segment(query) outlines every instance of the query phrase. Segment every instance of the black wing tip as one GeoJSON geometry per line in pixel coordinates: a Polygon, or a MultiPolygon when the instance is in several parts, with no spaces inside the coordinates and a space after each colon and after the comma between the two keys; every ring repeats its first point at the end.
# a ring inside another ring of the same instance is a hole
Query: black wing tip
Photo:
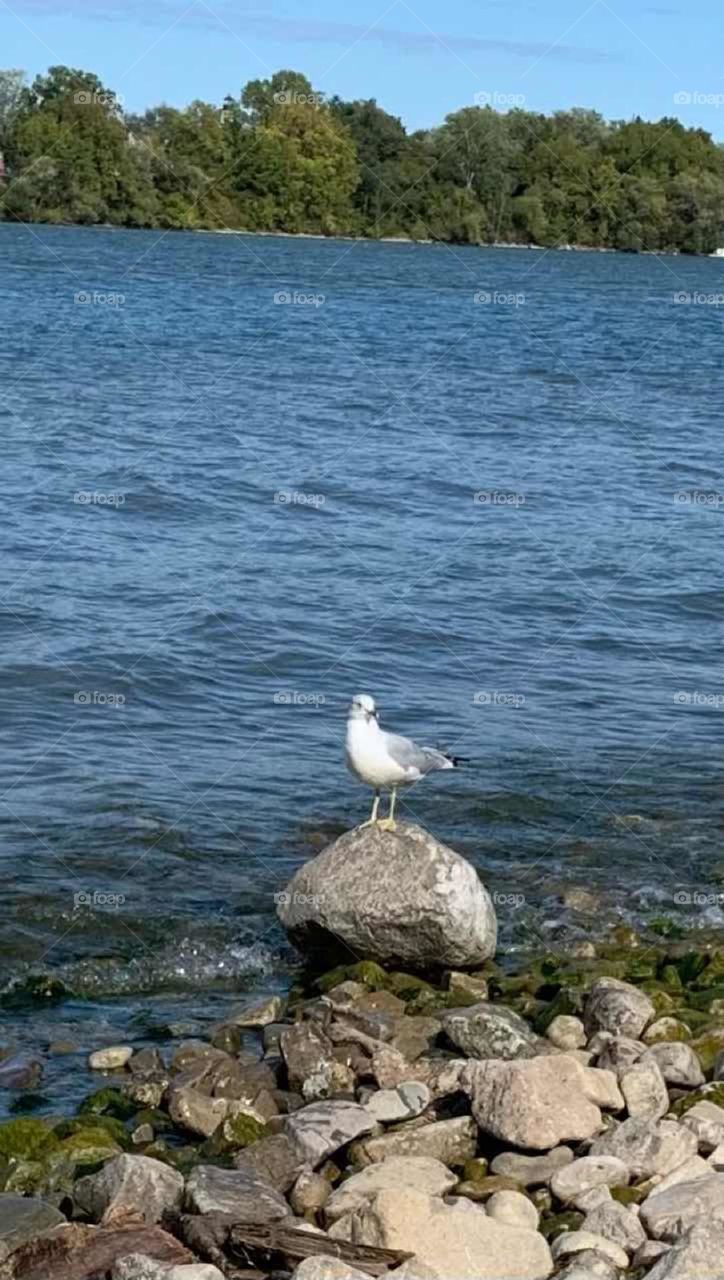
{"type": "Polygon", "coordinates": [[[461,766],[470,762],[470,757],[452,756],[447,758],[449,758],[453,766],[453,767],[457,768],[461,766]]]}

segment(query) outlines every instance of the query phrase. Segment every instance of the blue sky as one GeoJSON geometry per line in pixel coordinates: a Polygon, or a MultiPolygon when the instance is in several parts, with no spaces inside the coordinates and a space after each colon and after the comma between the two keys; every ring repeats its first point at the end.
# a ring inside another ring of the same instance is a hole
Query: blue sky
{"type": "Polygon", "coordinates": [[[57,62],[97,72],[106,85],[118,91],[129,111],[164,102],[181,106],[197,97],[217,103],[248,80],[286,66],[306,72],[317,90],[347,98],[373,97],[412,128],[426,127],[484,94],[501,110],[512,103],[543,111],[576,105],[594,107],[610,118],[677,116],[689,125],[701,125],[724,140],[724,75],[720,63],[722,26],[721,0],[702,0],[690,7],[640,0],[448,0],[347,0],[219,0],[0,0],[0,65],[23,67],[32,75],[57,62]]]}

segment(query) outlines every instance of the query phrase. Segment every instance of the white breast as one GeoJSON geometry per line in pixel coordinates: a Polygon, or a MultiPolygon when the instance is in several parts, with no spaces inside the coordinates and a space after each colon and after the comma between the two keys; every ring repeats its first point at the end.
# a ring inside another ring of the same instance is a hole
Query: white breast
{"type": "Polygon", "coordinates": [[[346,748],[346,759],[348,767],[360,780],[374,787],[390,787],[409,779],[407,771],[392,759],[385,748],[384,739],[375,721],[350,720],[347,725],[346,748]]]}

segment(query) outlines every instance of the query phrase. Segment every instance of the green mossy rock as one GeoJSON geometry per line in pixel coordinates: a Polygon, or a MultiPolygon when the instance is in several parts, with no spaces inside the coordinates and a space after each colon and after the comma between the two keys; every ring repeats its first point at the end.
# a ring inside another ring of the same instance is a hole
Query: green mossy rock
{"type": "Polygon", "coordinates": [[[642,1038],[647,1045],[663,1042],[687,1041],[691,1038],[692,1032],[690,1027],[678,1018],[665,1016],[652,1023],[643,1033],[642,1038]]]}
{"type": "Polygon", "coordinates": [[[687,995],[687,1000],[690,1006],[695,1009],[704,1012],[709,1011],[711,1007],[715,1002],[724,1000],[724,985],[715,985],[703,990],[695,991],[690,991],[687,995]]]}
{"type": "Polygon", "coordinates": [[[479,1202],[485,1202],[499,1190],[512,1190],[525,1194],[525,1187],[516,1179],[503,1175],[489,1175],[482,1178],[471,1181],[462,1180],[454,1189],[454,1194],[479,1202]]]}
{"type": "Polygon", "coordinates": [[[131,1146],[128,1132],[122,1122],[110,1116],[92,1116],[92,1119],[85,1115],[63,1120],[54,1126],[53,1131],[56,1137],[61,1141],[90,1130],[97,1131],[102,1130],[107,1134],[109,1141],[114,1142],[123,1150],[127,1150],[131,1146]]]}
{"type": "Polygon", "coordinates": [[[80,1104],[77,1110],[77,1115],[107,1115],[120,1120],[130,1119],[135,1113],[138,1107],[132,1101],[124,1096],[119,1090],[106,1086],[95,1091],[86,1097],[80,1104]]]}
{"type": "Polygon", "coordinates": [[[724,1108],[724,1081],[713,1083],[705,1086],[676,1100],[672,1105],[670,1109],[675,1116],[681,1117],[698,1102],[707,1101],[724,1108]]]}
{"type": "Polygon", "coordinates": [[[626,965],[625,980],[634,984],[640,984],[656,979],[658,966],[657,957],[648,952],[631,956],[626,965]]]}
{"type": "Polygon", "coordinates": [[[692,1030],[692,1032],[698,1036],[711,1027],[712,1021],[710,1014],[705,1011],[697,1010],[687,1005],[677,1006],[676,1013],[677,1018],[686,1023],[692,1030]]]}
{"type": "Polygon", "coordinates": [[[129,1127],[132,1131],[144,1124],[150,1124],[157,1134],[171,1131],[174,1127],[173,1123],[167,1114],[163,1110],[152,1108],[147,1108],[137,1112],[134,1116],[129,1127]]]}
{"type": "Polygon", "coordinates": [[[18,1118],[0,1124],[0,1156],[28,1160],[34,1160],[58,1149],[59,1141],[51,1128],[40,1120],[29,1118],[18,1118]]]}
{"type": "Polygon", "coordinates": [[[60,1145],[61,1152],[66,1155],[78,1165],[84,1166],[101,1164],[107,1160],[122,1153],[123,1149],[104,1128],[87,1126],[63,1140],[60,1145]]]}
{"type": "Polygon", "coordinates": [[[647,980],[638,984],[649,998],[654,1006],[657,1016],[662,1016],[669,1013],[676,1008],[678,1001],[661,983],[651,980],[647,980]]]}
{"type": "Polygon", "coordinates": [[[214,1132],[203,1144],[199,1151],[202,1156],[222,1156],[243,1149],[268,1134],[268,1127],[251,1115],[240,1114],[223,1120],[214,1132]]]}
{"type": "MultiPolygon", "coordinates": [[[[690,1041],[690,1046],[697,1055],[705,1074],[712,1072],[716,1057],[724,1048],[724,1028],[709,1028],[690,1041]]],[[[687,1011],[681,1010],[682,1018],[686,1016],[686,1022],[690,1021],[687,1011]]]]}
{"type": "Polygon", "coordinates": [[[486,1178],[488,1174],[488,1161],[483,1157],[475,1157],[466,1161],[463,1170],[463,1182],[479,1182],[486,1178]]]}
{"type": "Polygon", "coordinates": [[[634,1204],[639,1204],[644,1200],[646,1193],[643,1188],[635,1186],[616,1186],[609,1188],[612,1198],[620,1204],[627,1206],[634,1204]]]}
{"type": "Polygon", "coordinates": [[[708,988],[720,985],[724,987],[724,950],[718,949],[710,954],[707,964],[699,974],[697,978],[697,986],[704,988],[708,988]]]}
{"type": "Polygon", "coordinates": [[[688,950],[673,958],[673,963],[678,971],[683,986],[688,987],[698,980],[709,962],[709,956],[705,952],[688,950]]]}
{"type": "Polygon", "coordinates": [[[469,1006],[480,1003],[480,997],[461,991],[446,991],[432,989],[420,991],[406,1003],[405,1014],[412,1016],[421,1015],[425,1016],[449,1009],[469,1006]]]}
{"type": "Polygon", "coordinates": [[[404,1001],[407,1002],[413,999],[423,991],[432,992],[436,990],[432,984],[424,979],[401,971],[396,971],[388,974],[388,986],[390,991],[404,1001]]]}
{"type": "Polygon", "coordinates": [[[314,984],[316,989],[323,994],[342,982],[350,980],[360,982],[370,990],[383,990],[389,988],[389,978],[387,973],[380,965],[373,961],[363,960],[351,965],[338,966],[319,977],[314,984]]]}
{"type": "Polygon", "coordinates": [[[683,985],[679,971],[676,965],[672,964],[665,964],[661,970],[660,975],[660,980],[671,993],[679,993],[683,992],[683,985]]]}
{"type": "Polygon", "coordinates": [[[540,1224],[539,1229],[544,1238],[550,1243],[563,1233],[581,1230],[584,1219],[584,1214],[574,1211],[567,1211],[543,1219],[540,1224]]]}

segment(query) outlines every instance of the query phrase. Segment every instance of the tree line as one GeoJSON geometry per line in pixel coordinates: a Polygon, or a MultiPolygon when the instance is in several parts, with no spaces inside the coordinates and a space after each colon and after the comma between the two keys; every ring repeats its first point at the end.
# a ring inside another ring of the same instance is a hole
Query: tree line
{"type": "Polygon", "coordinates": [[[420,239],[473,244],[493,243],[572,244],[635,251],[711,252],[724,243],[724,150],[703,129],[687,128],[674,118],[607,122],[595,111],[576,108],[546,115],[518,108],[504,112],[472,104],[450,114],[435,128],[410,133],[373,99],[348,101],[319,94],[301,72],[279,71],[268,79],[250,81],[238,97],[228,96],[220,106],[196,100],[183,110],[162,105],[140,114],[124,113],[120,99],[92,73],[55,65],[28,84],[22,71],[0,71],[0,218],[12,221],[184,229],[218,229],[420,239]]]}

